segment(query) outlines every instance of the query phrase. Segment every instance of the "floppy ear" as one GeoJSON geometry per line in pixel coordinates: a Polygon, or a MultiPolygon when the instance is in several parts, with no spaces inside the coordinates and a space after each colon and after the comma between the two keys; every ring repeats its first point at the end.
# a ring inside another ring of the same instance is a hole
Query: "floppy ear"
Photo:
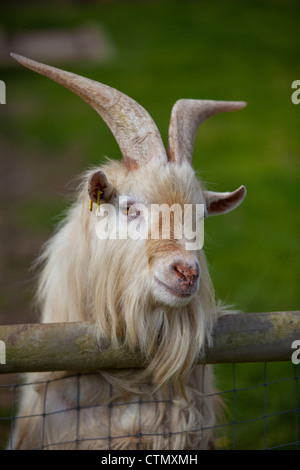
{"type": "Polygon", "coordinates": [[[222,192],[204,191],[204,195],[206,203],[207,215],[217,215],[225,213],[230,211],[236,208],[242,202],[246,195],[246,190],[245,186],[241,186],[233,192],[222,192]]]}
{"type": "Polygon", "coordinates": [[[100,189],[101,193],[101,200],[108,202],[113,196],[115,191],[113,185],[108,181],[106,176],[104,172],[99,170],[93,173],[89,179],[88,186],[88,193],[90,198],[93,202],[97,203],[97,198],[98,192],[100,189]]]}

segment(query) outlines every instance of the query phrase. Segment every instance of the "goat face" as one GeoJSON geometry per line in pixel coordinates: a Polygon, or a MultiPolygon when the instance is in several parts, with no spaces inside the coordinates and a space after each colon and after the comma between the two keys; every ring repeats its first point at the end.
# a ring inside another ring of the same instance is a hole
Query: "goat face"
{"type": "MultiPolygon", "coordinates": [[[[119,170],[117,179],[115,168],[112,173],[111,197],[105,197],[106,190],[102,184],[102,201],[99,212],[95,211],[93,215],[97,216],[96,229],[98,237],[104,241],[109,236],[115,243],[107,243],[107,249],[116,250],[116,242],[120,252],[127,253],[119,259],[119,269],[123,271],[123,276],[132,283],[136,280],[136,293],[148,291],[152,301],[174,306],[185,305],[198,290],[200,277],[200,265],[199,254],[202,241],[199,232],[203,232],[203,220],[205,204],[203,192],[191,166],[187,163],[180,165],[171,163],[164,165],[154,160],[134,171],[128,172],[124,167],[123,174],[119,170]],[[132,264],[137,268],[132,271],[132,264]],[[134,253],[135,259],[131,259],[134,253]]],[[[96,193],[94,182],[99,179],[99,172],[103,180],[109,170],[93,172],[89,182],[89,196],[96,193]]]]}
{"type": "Polygon", "coordinates": [[[198,291],[200,274],[199,248],[195,248],[198,242],[188,239],[189,233],[193,227],[188,227],[187,220],[200,231],[200,227],[203,222],[204,209],[196,219],[195,207],[204,208],[203,194],[191,166],[187,163],[180,166],[175,164],[158,165],[153,162],[144,167],[140,173],[140,184],[135,185],[138,191],[133,197],[139,202],[139,194],[143,194],[146,201],[147,213],[146,212],[148,231],[144,252],[146,257],[152,295],[155,300],[171,306],[178,306],[188,303],[193,295],[198,291]],[[189,219],[187,213],[190,208],[195,220],[189,219]]]}

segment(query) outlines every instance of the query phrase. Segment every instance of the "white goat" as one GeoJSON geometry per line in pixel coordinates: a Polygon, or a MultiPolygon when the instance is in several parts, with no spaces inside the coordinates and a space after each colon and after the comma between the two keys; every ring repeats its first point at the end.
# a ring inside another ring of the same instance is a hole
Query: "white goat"
{"type": "Polygon", "coordinates": [[[246,192],[244,185],[230,193],[206,192],[196,177],[192,165],[193,145],[198,126],[208,117],[221,112],[242,109],[246,103],[186,99],[177,101],[172,110],[167,153],[155,124],[147,112],[131,98],[108,86],[13,54],[21,64],[56,81],[79,95],[99,113],[114,134],[123,156],[123,161],[110,161],[84,175],[79,194],[65,221],[47,245],[41,260],[43,266],[39,283],[38,298],[44,323],[94,320],[97,339],[107,337],[116,348],[122,341],[132,350],[139,349],[148,360],[145,369],[107,370],[88,375],[78,375],[62,372],[28,374],[21,401],[12,444],[13,449],[43,448],[48,449],[185,449],[214,448],[214,428],[219,399],[214,392],[212,373],[209,366],[195,365],[195,361],[211,341],[211,334],[219,311],[202,249],[187,250],[185,235],[181,239],[174,236],[179,219],[174,211],[169,238],[163,236],[162,216],[152,228],[151,236],[123,239],[119,237],[100,240],[96,234],[97,210],[89,211],[89,197],[95,204],[100,190],[102,203],[111,204],[116,210],[120,224],[145,223],[147,215],[140,208],[162,203],[162,213],[174,204],[184,212],[187,205],[204,204],[206,215],[222,214],[233,209],[243,200],[246,192]],[[125,204],[118,204],[120,196],[128,198],[125,204]]]}

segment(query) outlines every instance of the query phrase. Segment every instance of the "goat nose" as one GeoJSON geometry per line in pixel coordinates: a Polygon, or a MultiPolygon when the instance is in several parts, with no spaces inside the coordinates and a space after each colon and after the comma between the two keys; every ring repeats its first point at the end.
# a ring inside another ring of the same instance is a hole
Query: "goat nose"
{"type": "Polygon", "coordinates": [[[199,277],[199,266],[195,264],[194,265],[181,262],[177,262],[172,265],[172,268],[174,276],[176,276],[178,283],[185,287],[194,285],[197,281],[199,277]]]}

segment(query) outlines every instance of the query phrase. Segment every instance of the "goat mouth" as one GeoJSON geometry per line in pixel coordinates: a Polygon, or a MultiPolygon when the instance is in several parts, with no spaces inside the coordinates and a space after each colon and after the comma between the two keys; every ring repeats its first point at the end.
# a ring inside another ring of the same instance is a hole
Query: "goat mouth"
{"type": "Polygon", "coordinates": [[[190,297],[196,292],[197,288],[194,286],[191,287],[187,292],[183,292],[178,290],[174,288],[169,286],[163,282],[155,276],[154,277],[154,278],[158,284],[159,284],[164,287],[167,291],[176,296],[182,298],[186,298],[190,297]]]}

